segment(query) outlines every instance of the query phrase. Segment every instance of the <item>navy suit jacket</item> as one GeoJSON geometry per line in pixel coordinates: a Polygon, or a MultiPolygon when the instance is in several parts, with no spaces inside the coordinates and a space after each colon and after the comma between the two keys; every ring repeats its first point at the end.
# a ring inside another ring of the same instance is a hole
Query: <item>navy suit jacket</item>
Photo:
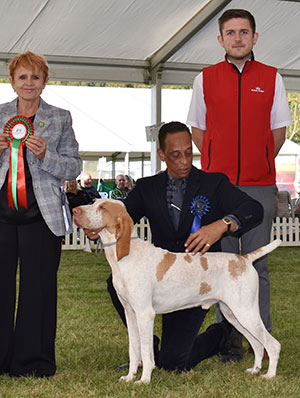
{"type": "MultiPolygon", "coordinates": [[[[128,212],[135,223],[139,221],[141,217],[146,216],[149,221],[154,245],[175,252],[185,252],[184,243],[190,234],[194,216],[191,212],[190,207],[194,198],[200,195],[205,196],[208,200],[210,204],[210,210],[202,218],[201,226],[209,224],[230,214],[235,215],[241,221],[241,228],[239,232],[249,229],[262,221],[263,213],[263,208],[260,203],[250,197],[231,184],[228,178],[222,173],[207,173],[192,166],[187,183],[186,190],[182,207],[178,230],[175,230],[167,207],[166,192],[166,187],[168,178],[167,171],[150,177],[146,177],[138,180],[135,187],[124,201],[128,212]]],[[[211,247],[210,251],[221,251],[220,240],[211,247]]]]}

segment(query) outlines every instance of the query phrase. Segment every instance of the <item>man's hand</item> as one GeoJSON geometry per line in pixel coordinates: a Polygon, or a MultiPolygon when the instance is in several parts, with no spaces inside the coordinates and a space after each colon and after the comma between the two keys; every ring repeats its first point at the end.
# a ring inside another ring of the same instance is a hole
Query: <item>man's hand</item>
{"type": "Polygon", "coordinates": [[[87,235],[89,239],[93,240],[97,240],[99,237],[99,233],[101,229],[86,229],[84,228],[83,230],[86,235],[87,235]]]}
{"type": "Polygon", "coordinates": [[[185,243],[186,252],[193,252],[190,254],[195,255],[199,250],[201,255],[207,252],[213,244],[219,240],[227,230],[226,224],[222,220],[218,220],[210,224],[202,227],[197,231],[189,236],[185,243]]]}

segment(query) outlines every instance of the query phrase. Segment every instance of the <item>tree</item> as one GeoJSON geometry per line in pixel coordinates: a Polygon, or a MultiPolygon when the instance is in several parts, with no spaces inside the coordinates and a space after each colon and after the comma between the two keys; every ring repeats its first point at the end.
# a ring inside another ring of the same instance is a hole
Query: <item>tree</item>
{"type": "Polygon", "coordinates": [[[298,144],[300,144],[300,93],[296,92],[288,92],[287,95],[290,111],[293,123],[293,124],[287,127],[287,138],[298,144]]]}

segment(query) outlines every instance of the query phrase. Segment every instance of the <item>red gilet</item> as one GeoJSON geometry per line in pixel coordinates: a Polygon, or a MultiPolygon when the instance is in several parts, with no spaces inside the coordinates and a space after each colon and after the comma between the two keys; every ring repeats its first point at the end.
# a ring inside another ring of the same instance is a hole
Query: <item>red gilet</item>
{"type": "Polygon", "coordinates": [[[246,63],[242,73],[232,64],[225,61],[203,69],[203,87],[204,99],[207,107],[206,122],[206,130],[203,141],[201,155],[201,166],[204,171],[225,173],[234,185],[271,185],[275,184],[276,177],[274,155],[274,141],[270,126],[270,116],[273,102],[277,69],[252,60],[246,63]]]}

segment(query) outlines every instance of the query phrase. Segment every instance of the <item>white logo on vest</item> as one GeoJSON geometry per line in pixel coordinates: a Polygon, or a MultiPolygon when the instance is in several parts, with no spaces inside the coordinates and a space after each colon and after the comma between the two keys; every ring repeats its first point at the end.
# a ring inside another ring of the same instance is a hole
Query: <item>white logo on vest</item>
{"type": "Polygon", "coordinates": [[[264,90],[259,87],[254,88],[256,89],[251,89],[252,92],[264,93],[264,90]]]}

